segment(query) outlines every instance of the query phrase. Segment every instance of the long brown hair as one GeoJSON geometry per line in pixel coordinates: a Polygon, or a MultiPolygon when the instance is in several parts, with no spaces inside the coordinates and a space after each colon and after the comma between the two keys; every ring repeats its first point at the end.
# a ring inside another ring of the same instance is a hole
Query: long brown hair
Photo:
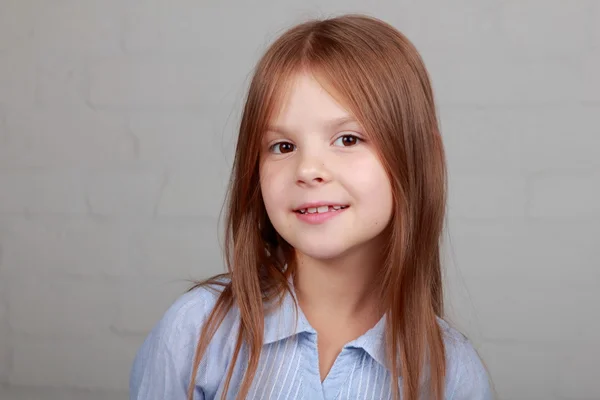
{"type": "MultiPolygon", "coordinates": [[[[386,311],[386,334],[387,363],[394,383],[402,376],[404,400],[415,400],[425,392],[429,398],[441,400],[443,396],[446,363],[443,337],[436,317],[443,317],[443,302],[440,260],[440,238],[443,227],[446,198],[446,179],[445,156],[438,128],[434,99],[427,71],[418,52],[407,38],[390,25],[374,17],[356,14],[348,14],[327,19],[314,19],[290,28],[271,45],[258,63],[251,81],[242,116],[228,196],[226,220],[225,255],[229,280],[224,282],[215,277],[195,285],[221,284],[223,289],[201,332],[196,350],[188,396],[192,400],[199,364],[216,330],[232,307],[239,308],[240,322],[236,345],[224,386],[223,399],[229,390],[234,368],[244,344],[248,350],[247,368],[236,399],[246,398],[257,370],[263,342],[265,303],[291,292],[288,279],[296,268],[293,248],[280,237],[268,219],[260,191],[259,176],[259,147],[263,132],[284,98],[295,73],[308,71],[358,120],[378,150],[381,161],[389,176],[393,192],[394,204],[384,267],[380,276],[381,303],[386,311]]],[[[394,400],[400,397],[398,384],[392,386],[394,400]]]]}

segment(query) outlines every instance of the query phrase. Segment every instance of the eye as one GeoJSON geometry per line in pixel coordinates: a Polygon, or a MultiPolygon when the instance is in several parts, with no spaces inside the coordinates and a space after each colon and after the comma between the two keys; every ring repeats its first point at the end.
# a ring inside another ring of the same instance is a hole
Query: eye
{"type": "Polygon", "coordinates": [[[353,146],[359,143],[362,139],[354,135],[344,135],[337,138],[333,143],[337,146],[348,147],[353,146]]]}
{"type": "Polygon", "coordinates": [[[272,145],[269,149],[272,153],[279,154],[285,154],[291,152],[295,150],[295,146],[292,144],[288,142],[280,142],[272,145]]]}

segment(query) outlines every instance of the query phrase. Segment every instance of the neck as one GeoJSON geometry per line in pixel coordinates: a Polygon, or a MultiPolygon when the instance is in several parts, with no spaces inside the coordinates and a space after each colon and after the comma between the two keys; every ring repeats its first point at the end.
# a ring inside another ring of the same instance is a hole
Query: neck
{"type": "Polygon", "coordinates": [[[367,316],[377,319],[380,315],[378,296],[375,287],[376,277],[380,268],[379,260],[364,254],[350,255],[334,260],[317,260],[301,254],[296,255],[297,266],[294,285],[301,308],[309,319],[325,319],[333,317],[342,320],[350,320],[367,316]]]}

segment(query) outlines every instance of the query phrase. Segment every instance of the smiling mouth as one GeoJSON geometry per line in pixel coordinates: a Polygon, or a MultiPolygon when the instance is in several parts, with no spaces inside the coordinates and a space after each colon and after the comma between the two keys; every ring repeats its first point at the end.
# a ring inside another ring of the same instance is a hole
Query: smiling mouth
{"type": "Polygon", "coordinates": [[[336,211],[342,210],[347,208],[350,206],[342,206],[338,205],[334,206],[330,206],[324,205],[325,206],[314,207],[295,210],[294,212],[301,214],[318,214],[336,211]]]}

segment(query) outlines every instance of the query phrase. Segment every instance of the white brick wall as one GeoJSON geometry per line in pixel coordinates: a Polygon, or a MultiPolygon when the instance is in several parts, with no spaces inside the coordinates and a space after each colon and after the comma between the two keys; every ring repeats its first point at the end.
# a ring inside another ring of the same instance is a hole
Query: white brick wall
{"type": "Polygon", "coordinates": [[[81,173],[73,169],[29,168],[15,169],[7,168],[0,171],[0,185],[2,189],[0,207],[0,212],[9,214],[13,213],[36,214],[53,213],[76,214],[83,214],[87,212],[85,201],[85,182],[81,173]]]}
{"type": "Polygon", "coordinates": [[[532,179],[531,216],[536,217],[543,217],[584,218],[598,216],[600,212],[600,175],[595,170],[577,173],[555,173],[550,176],[542,176],[532,179]]]}
{"type": "Polygon", "coordinates": [[[219,79],[206,79],[207,76],[218,74],[218,63],[207,63],[206,60],[212,58],[203,53],[202,55],[183,57],[177,60],[151,57],[138,57],[124,56],[109,59],[91,67],[90,74],[90,102],[93,107],[112,109],[117,108],[133,109],[146,108],[174,108],[190,106],[201,107],[212,103],[214,94],[218,94],[220,83],[219,79]]]}
{"type": "Polygon", "coordinates": [[[126,222],[86,216],[66,216],[58,214],[50,216],[40,216],[25,218],[18,215],[2,218],[1,223],[0,242],[3,246],[2,263],[3,272],[9,274],[23,274],[27,277],[32,277],[39,271],[61,275],[88,277],[111,277],[136,276],[136,272],[129,268],[127,259],[129,238],[132,230],[132,220],[126,222]]]}
{"type": "Polygon", "coordinates": [[[591,393],[597,393],[597,389],[598,383],[597,362],[600,357],[600,350],[597,345],[594,347],[585,345],[588,343],[579,344],[575,343],[570,346],[568,355],[562,359],[559,380],[560,394],[567,398],[585,398],[591,393]],[[577,371],[577,373],[569,372],[571,371],[577,371]]]}
{"type": "Polygon", "coordinates": [[[512,0],[505,0],[502,4],[499,21],[511,52],[520,58],[530,58],[534,60],[547,59],[560,59],[566,61],[570,58],[580,56],[585,53],[588,44],[586,37],[591,26],[585,23],[593,2],[577,0],[570,2],[569,6],[565,8],[565,2],[560,0],[530,0],[526,1],[512,0]]]}
{"type": "MultiPolygon", "coordinates": [[[[3,292],[0,298],[2,300],[0,303],[0,338],[3,338],[0,342],[0,378],[4,383],[8,378],[10,370],[12,359],[11,338],[11,334],[8,325],[8,312],[7,314],[8,297],[6,294],[6,285],[0,283],[3,292]]],[[[1,255],[2,248],[0,248],[0,257],[1,255]]]]}
{"type": "Polygon", "coordinates": [[[97,280],[86,280],[82,281],[80,277],[47,277],[48,271],[38,273],[37,279],[33,279],[28,275],[11,278],[12,283],[8,290],[10,307],[9,312],[10,326],[17,336],[30,335],[37,338],[58,337],[67,339],[76,338],[91,338],[105,335],[112,320],[116,304],[116,292],[114,283],[97,280]]]}
{"type": "Polygon", "coordinates": [[[0,89],[0,104],[23,107],[32,106],[34,102],[36,86],[36,73],[35,69],[36,59],[30,48],[20,47],[6,49],[2,51],[2,56],[0,59],[0,89]]]}
{"type": "Polygon", "coordinates": [[[13,342],[14,362],[8,383],[17,386],[46,386],[52,388],[69,388],[102,389],[120,391],[127,387],[129,364],[135,353],[135,347],[141,345],[141,341],[136,337],[120,337],[114,334],[106,335],[103,339],[91,338],[86,339],[58,338],[34,338],[27,336],[15,336],[13,342]]]}
{"type": "MultiPolygon", "coordinates": [[[[83,167],[99,167],[117,164],[127,164],[135,159],[136,140],[127,130],[127,123],[124,116],[103,112],[96,112],[86,108],[81,99],[75,96],[70,100],[66,100],[61,91],[46,92],[48,100],[38,109],[21,108],[5,112],[6,145],[0,148],[0,166],[16,168],[38,168],[43,169],[65,167],[79,170],[83,167]],[[70,105],[71,101],[77,104],[70,105]]],[[[59,86],[55,80],[51,85],[45,85],[44,89],[59,86]]],[[[40,100],[42,92],[38,92],[40,100]]],[[[65,91],[65,87],[60,88],[65,91]]]]}
{"type": "Polygon", "coordinates": [[[530,343],[497,343],[487,342],[480,348],[480,353],[489,368],[494,371],[494,379],[502,395],[502,399],[520,400],[525,399],[555,399],[557,390],[559,374],[558,370],[549,370],[548,365],[561,365],[563,357],[558,351],[547,352],[545,345],[534,346],[530,343]],[[503,383],[501,382],[510,382],[510,384],[503,383]]]}
{"type": "Polygon", "coordinates": [[[125,399],[131,359],[144,337],[171,302],[186,288],[187,279],[204,277],[223,270],[216,231],[232,156],[235,128],[250,71],[265,45],[283,28],[317,14],[363,11],[385,18],[406,33],[420,49],[433,77],[450,170],[449,241],[445,249],[450,317],[474,340],[491,372],[500,400],[586,400],[600,398],[599,338],[600,266],[600,0],[395,1],[368,5],[362,1],[224,3],[183,1],[63,0],[59,1],[1,0],[0,5],[0,399],[125,399]]]}

